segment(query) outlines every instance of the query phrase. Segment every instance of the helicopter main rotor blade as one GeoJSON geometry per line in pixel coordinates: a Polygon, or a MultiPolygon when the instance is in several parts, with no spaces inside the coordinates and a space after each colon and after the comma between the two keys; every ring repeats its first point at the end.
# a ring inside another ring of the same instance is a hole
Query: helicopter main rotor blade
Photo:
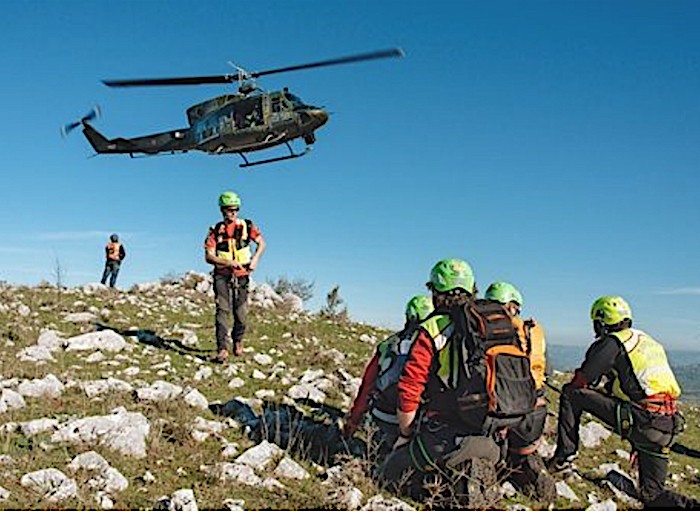
{"type": "Polygon", "coordinates": [[[398,48],[391,48],[393,49],[382,50],[331,59],[310,63],[256,72],[249,74],[253,78],[273,74],[320,67],[353,63],[356,62],[388,58],[403,57],[404,53],[402,49],[398,48]]]}
{"type": "Polygon", "coordinates": [[[405,53],[399,47],[390,49],[358,54],[310,63],[262,71],[247,74],[236,73],[232,74],[208,76],[144,79],[110,80],[103,80],[104,84],[110,87],[155,86],[190,85],[215,84],[233,83],[239,81],[273,74],[313,68],[388,58],[403,57],[405,53]]]}
{"type": "Polygon", "coordinates": [[[103,80],[104,84],[110,87],[152,86],[188,85],[217,84],[232,83],[239,80],[239,74],[231,74],[210,76],[188,77],[166,78],[144,79],[112,80],[103,80]]]}

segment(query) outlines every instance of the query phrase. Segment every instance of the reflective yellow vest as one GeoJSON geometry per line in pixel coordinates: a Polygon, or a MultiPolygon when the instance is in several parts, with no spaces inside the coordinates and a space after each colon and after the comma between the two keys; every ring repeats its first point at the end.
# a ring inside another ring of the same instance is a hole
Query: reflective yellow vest
{"type": "Polygon", "coordinates": [[[435,345],[436,350],[438,354],[438,363],[437,376],[446,387],[453,389],[457,388],[457,379],[459,374],[457,365],[460,360],[456,357],[450,357],[452,352],[459,349],[450,339],[454,331],[454,326],[449,315],[437,315],[424,321],[421,325],[431,337],[435,345]]]}
{"type": "MultiPolygon", "coordinates": [[[[674,399],[679,397],[681,393],[680,387],[668,363],[665,351],[662,345],[641,330],[633,329],[610,333],[622,343],[630,359],[635,377],[648,397],[659,394],[666,394],[674,399]]],[[[615,373],[615,379],[613,383],[613,394],[626,401],[632,401],[623,391],[621,387],[619,376],[615,373]]]]}
{"type": "Polygon", "coordinates": [[[107,257],[109,260],[118,261],[120,260],[120,249],[121,245],[117,242],[107,243],[107,257]]]}
{"type": "Polygon", "coordinates": [[[249,224],[248,220],[238,223],[237,221],[234,230],[234,236],[229,238],[226,225],[223,221],[219,223],[214,228],[216,239],[216,256],[223,259],[230,260],[234,260],[241,265],[246,265],[250,263],[252,256],[250,247],[249,224]]]}

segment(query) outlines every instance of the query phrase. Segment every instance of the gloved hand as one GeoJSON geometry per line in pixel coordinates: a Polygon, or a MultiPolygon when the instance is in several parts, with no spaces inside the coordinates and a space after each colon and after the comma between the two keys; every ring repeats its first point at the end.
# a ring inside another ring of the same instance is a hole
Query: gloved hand
{"type": "Polygon", "coordinates": [[[342,434],[345,439],[348,439],[353,436],[359,425],[357,420],[353,418],[348,414],[345,418],[343,427],[342,434]]]}

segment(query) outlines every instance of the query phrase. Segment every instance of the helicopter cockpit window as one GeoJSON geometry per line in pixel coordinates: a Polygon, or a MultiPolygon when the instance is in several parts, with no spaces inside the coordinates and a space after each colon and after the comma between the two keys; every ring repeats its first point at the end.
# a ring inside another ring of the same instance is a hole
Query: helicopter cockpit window
{"type": "Polygon", "coordinates": [[[304,106],[304,102],[297,96],[289,92],[285,92],[285,95],[287,99],[291,102],[293,107],[295,107],[304,106]]]}

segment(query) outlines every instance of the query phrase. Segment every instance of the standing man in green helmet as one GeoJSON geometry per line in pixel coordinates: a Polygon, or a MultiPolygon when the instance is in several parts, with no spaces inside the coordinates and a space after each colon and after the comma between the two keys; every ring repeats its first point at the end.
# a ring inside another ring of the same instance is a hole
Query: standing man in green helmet
{"type": "Polygon", "coordinates": [[[214,267],[213,274],[216,305],[215,328],[218,353],[217,361],[225,364],[228,360],[230,347],[237,357],[243,354],[243,337],[246,329],[247,299],[250,275],[256,268],[266,246],[263,236],[255,224],[250,219],[240,219],[238,214],[241,206],[241,200],[235,192],[227,191],[221,194],[218,203],[224,219],[210,228],[204,244],[205,254],[205,261],[214,267]],[[257,246],[255,252],[250,251],[252,242],[257,246]]]}
{"type": "Polygon", "coordinates": [[[542,473],[544,469],[543,460],[535,454],[544,431],[547,414],[547,404],[544,392],[547,368],[546,355],[546,341],[544,331],[540,324],[532,318],[523,320],[520,315],[524,303],[522,293],[511,283],[501,281],[490,284],[484,295],[485,299],[501,303],[511,316],[523,350],[529,356],[530,368],[536,386],[537,394],[536,408],[532,413],[527,415],[521,424],[508,430],[508,465],[513,470],[511,479],[517,487],[526,488],[533,484],[537,486],[544,477],[542,473]]]}
{"type": "Polygon", "coordinates": [[[677,401],[681,390],[669,365],[663,346],[643,331],[632,328],[632,312],[627,302],[620,296],[602,296],[594,302],[590,313],[596,338],[588,350],[582,364],[575,372],[571,381],[563,387],[559,404],[558,437],[556,450],[548,465],[552,473],[569,473],[574,469],[573,462],[578,451],[580,418],[583,412],[588,412],[613,428],[622,438],[630,441],[638,462],[640,499],[646,509],[671,510],[700,510],[700,502],[665,488],[669,454],[674,438],[683,429],[683,419],[679,412],[677,401]],[[591,389],[607,376],[606,392],[591,389]]]}
{"type": "Polygon", "coordinates": [[[406,306],[404,327],[379,344],[371,359],[365,369],[357,395],[347,416],[343,431],[344,437],[348,438],[352,436],[359,426],[368,409],[373,421],[380,430],[378,454],[382,455],[387,453],[396,441],[398,434],[398,419],[396,413],[397,387],[399,378],[419,326],[435,309],[429,296],[417,295],[409,300],[406,306]]]}

